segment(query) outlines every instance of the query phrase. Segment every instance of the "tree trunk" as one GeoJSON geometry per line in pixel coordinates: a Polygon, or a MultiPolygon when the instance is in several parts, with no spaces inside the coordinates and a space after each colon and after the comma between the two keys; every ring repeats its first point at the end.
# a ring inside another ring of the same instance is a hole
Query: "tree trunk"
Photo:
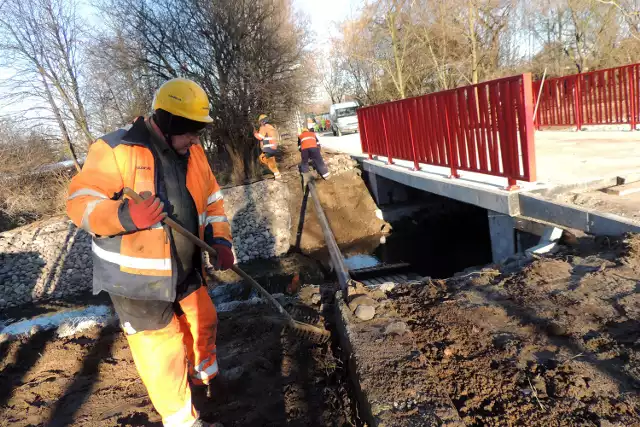
{"type": "Polygon", "coordinates": [[[401,99],[405,99],[406,95],[405,85],[403,71],[403,59],[400,54],[398,44],[395,12],[391,11],[389,14],[387,20],[390,33],[393,52],[394,57],[395,73],[396,77],[394,79],[397,91],[401,99]]]}
{"type": "Polygon", "coordinates": [[[471,78],[472,84],[477,84],[479,80],[478,71],[478,65],[477,38],[475,29],[476,25],[477,17],[477,9],[474,0],[468,0],[469,14],[469,33],[471,48],[471,78]]]}
{"type": "Polygon", "coordinates": [[[44,70],[40,67],[39,71],[41,78],[47,97],[49,103],[51,107],[59,127],[63,140],[67,146],[72,156],[76,170],[79,172],[81,171],[81,167],[78,160],[67,128],[62,117],[58,107],[53,97],[44,73],[44,70]]]}

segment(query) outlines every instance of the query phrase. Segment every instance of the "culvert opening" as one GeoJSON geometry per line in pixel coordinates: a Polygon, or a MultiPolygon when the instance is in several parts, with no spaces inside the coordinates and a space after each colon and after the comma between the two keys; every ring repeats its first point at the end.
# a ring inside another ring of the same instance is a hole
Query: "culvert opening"
{"type": "MultiPolygon", "coordinates": [[[[487,210],[476,206],[439,196],[416,191],[411,193],[411,201],[380,207],[383,214],[390,212],[391,233],[365,238],[352,244],[341,247],[347,259],[362,254],[371,255],[383,265],[408,264],[403,270],[435,278],[447,278],[470,267],[485,265],[492,262],[491,243],[487,210]]],[[[364,259],[362,264],[356,261],[354,267],[370,267],[364,259]]]]}

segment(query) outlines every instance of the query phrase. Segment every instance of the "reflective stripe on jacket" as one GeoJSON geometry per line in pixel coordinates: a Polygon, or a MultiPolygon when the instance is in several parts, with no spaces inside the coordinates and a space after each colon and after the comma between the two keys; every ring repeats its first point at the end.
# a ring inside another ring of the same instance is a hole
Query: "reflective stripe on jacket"
{"type": "Polygon", "coordinates": [[[315,148],[319,145],[317,136],[314,132],[308,131],[306,132],[302,132],[298,137],[298,144],[301,149],[315,148]]]}
{"type": "MultiPolygon", "coordinates": [[[[124,206],[123,188],[128,187],[139,193],[146,191],[156,194],[157,182],[155,159],[149,147],[149,134],[141,116],[130,128],[118,130],[102,137],[91,145],[82,171],[71,180],[66,212],[75,224],[93,235],[94,294],[104,290],[126,297],[171,301],[175,299],[177,276],[175,261],[171,254],[170,233],[159,223],[149,229],[131,232],[132,224],[122,224],[119,213],[124,206]]],[[[203,149],[199,144],[190,148],[187,170],[186,185],[198,211],[199,237],[205,240],[205,229],[213,235],[213,239],[230,246],[232,241],[230,225],[225,214],[221,190],[211,170],[203,149]]]]}
{"type": "Polygon", "coordinates": [[[260,126],[257,135],[256,133],[256,137],[260,142],[260,148],[262,149],[266,148],[277,149],[279,141],[279,136],[277,131],[274,126],[270,124],[267,124],[260,126]]]}

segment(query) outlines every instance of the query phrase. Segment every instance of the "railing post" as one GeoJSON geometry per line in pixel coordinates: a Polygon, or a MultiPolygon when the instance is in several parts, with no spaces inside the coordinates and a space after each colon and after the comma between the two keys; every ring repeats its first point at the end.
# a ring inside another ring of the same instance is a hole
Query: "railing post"
{"type": "Polygon", "coordinates": [[[388,132],[387,131],[385,118],[383,113],[381,111],[382,122],[385,141],[387,152],[388,159],[388,163],[389,165],[393,164],[393,162],[390,147],[388,136],[388,132]]]}
{"type": "Polygon", "coordinates": [[[582,109],[581,78],[581,74],[577,74],[574,83],[574,111],[576,126],[576,131],[580,131],[582,128],[582,109]]]}
{"type": "MultiPolygon", "coordinates": [[[[524,176],[531,182],[536,181],[537,177],[536,164],[535,139],[534,125],[532,118],[533,105],[532,78],[530,73],[525,73],[522,77],[522,91],[521,93],[523,105],[524,115],[523,123],[518,126],[524,127],[524,131],[520,134],[524,136],[524,141],[521,141],[521,148],[523,159],[524,176]]],[[[519,160],[516,149],[516,170],[519,170],[519,160]]],[[[510,187],[516,183],[516,179],[512,179],[509,183],[510,187]]]]}
{"type": "Polygon", "coordinates": [[[367,120],[365,116],[365,112],[359,109],[358,114],[358,123],[360,134],[361,144],[363,149],[363,153],[367,152],[369,160],[374,159],[371,152],[371,148],[368,140],[368,136],[366,130],[366,126],[367,120]]]}
{"type": "MultiPolygon", "coordinates": [[[[453,153],[452,128],[450,117],[449,98],[449,94],[447,94],[440,98],[440,100],[444,99],[445,122],[447,131],[446,145],[447,149],[447,153],[449,161],[450,166],[451,174],[448,178],[461,178],[457,170],[453,153]]],[[[436,101],[436,105],[438,104],[436,101]]]]}
{"type": "Polygon", "coordinates": [[[414,135],[413,130],[411,117],[411,113],[409,109],[407,109],[407,115],[409,127],[410,139],[411,143],[412,153],[414,164],[414,169],[415,171],[419,171],[420,169],[416,152],[415,145],[414,135]]]}
{"type": "Polygon", "coordinates": [[[630,66],[628,69],[629,94],[629,103],[630,121],[631,129],[632,131],[636,129],[636,116],[637,114],[636,109],[636,105],[634,81],[634,66],[630,66]]]}

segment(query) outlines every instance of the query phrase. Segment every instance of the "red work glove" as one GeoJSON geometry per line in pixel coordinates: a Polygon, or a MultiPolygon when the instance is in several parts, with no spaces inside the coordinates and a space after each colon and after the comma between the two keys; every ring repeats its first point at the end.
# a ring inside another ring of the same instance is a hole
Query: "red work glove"
{"type": "Polygon", "coordinates": [[[149,197],[140,203],[136,203],[133,199],[128,199],[128,206],[129,214],[133,223],[138,230],[147,229],[159,222],[167,216],[163,211],[164,204],[156,197],[149,197]]]}
{"type": "Polygon", "coordinates": [[[217,258],[214,264],[214,268],[217,270],[227,270],[233,266],[235,259],[232,250],[228,246],[221,244],[215,244],[211,247],[216,250],[217,254],[217,258]]]}

